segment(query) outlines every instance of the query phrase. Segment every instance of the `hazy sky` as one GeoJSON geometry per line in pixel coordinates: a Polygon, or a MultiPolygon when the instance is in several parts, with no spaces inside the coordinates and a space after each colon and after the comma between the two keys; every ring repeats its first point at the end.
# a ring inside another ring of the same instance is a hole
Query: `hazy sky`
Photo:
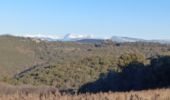
{"type": "Polygon", "coordinates": [[[162,38],[170,39],[170,0],[0,0],[0,34],[6,33],[21,34],[29,33],[34,34],[38,33],[43,34],[56,34],[63,35],[68,33],[85,34],[92,34],[97,37],[107,37],[115,35],[118,36],[125,36],[143,38],[149,39],[162,38]]]}

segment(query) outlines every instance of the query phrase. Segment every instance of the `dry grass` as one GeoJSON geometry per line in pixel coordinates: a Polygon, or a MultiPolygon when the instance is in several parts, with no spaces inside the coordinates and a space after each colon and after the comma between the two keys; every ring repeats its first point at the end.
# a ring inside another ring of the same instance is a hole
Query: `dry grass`
{"type": "Polygon", "coordinates": [[[5,83],[0,83],[0,100],[170,100],[170,89],[159,89],[140,91],[123,92],[111,93],[113,92],[106,93],[88,94],[71,95],[71,94],[62,94],[55,88],[50,87],[46,87],[42,86],[43,87],[24,86],[15,86],[9,85],[5,83]]]}
{"type": "Polygon", "coordinates": [[[116,93],[110,93],[112,92],[106,93],[89,94],[74,95],[70,95],[66,94],[61,95],[61,94],[57,92],[55,93],[44,94],[38,93],[28,93],[30,94],[21,93],[17,92],[12,94],[1,94],[0,96],[0,100],[170,100],[170,89],[159,89],[155,90],[151,90],[145,91],[133,92],[116,93]]]}

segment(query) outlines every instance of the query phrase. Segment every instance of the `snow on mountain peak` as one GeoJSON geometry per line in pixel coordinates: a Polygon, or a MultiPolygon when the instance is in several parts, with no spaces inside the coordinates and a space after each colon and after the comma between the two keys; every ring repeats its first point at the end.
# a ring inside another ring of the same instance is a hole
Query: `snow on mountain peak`
{"type": "Polygon", "coordinates": [[[84,39],[92,39],[93,37],[93,35],[78,34],[68,34],[64,36],[60,36],[53,34],[25,34],[23,35],[15,35],[18,36],[25,37],[36,38],[44,40],[54,41],[58,40],[65,41],[74,41],[84,39]]]}
{"type": "Polygon", "coordinates": [[[92,35],[78,34],[68,34],[64,36],[64,40],[74,40],[87,39],[91,39],[95,37],[92,35]]]}
{"type": "Polygon", "coordinates": [[[132,42],[145,41],[143,39],[133,38],[128,37],[124,37],[112,36],[111,40],[115,42],[132,42]]]}
{"type": "MultiPolygon", "coordinates": [[[[98,39],[93,36],[94,35],[80,34],[68,34],[64,36],[59,35],[55,34],[12,34],[12,36],[26,37],[27,39],[27,37],[39,39],[43,40],[52,41],[77,41],[87,39],[89,40],[87,41],[91,40],[95,40],[98,39]]],[[[170,40],[169,39],[165,40],[167,39],[162,39],[158,40],[160,39],[154,40],[148,40],[137,38],[128,37],[112,36],[111,38],[107,37],[104,37],[100,39],[103,40],[112,40],[114,42],[118,42],[122,43],[127,42],[150,42],[159,43],[168,44],[166,43],[170,44],[170,40]]],[[[10,33],[9,35],[11,35],[10,33]]]]}
{"type": "Polygon", "coordinates": [[[51,34],[53,35],[49,34],[25,34],[23,35],[16,35],[14,36],[26,37],[35,38],[43,40],[50,40],[48,41],[54,40],[58,40],[62,38],[57,35],[51,34]]]}

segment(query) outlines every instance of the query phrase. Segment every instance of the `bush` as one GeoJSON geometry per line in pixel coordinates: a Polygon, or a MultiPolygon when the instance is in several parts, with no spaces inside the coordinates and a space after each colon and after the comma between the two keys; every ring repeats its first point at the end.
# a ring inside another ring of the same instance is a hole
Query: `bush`
{"type": "Polygon", "coordinates": [[[126,53],[128,54],[124,54],[119,57],[118,62],[118,68],[119,66],[122,70],[125,66],[126,67],[133,63],[133,64],[137,63],[135,64],[142,63],[144,64],[146,61],[146,59],[144,55],[139,53],[126,53]]]}
{"type": "Polygon", "coordinates": [[[160,57],[151,59],[151,64],[147,66],[139,62],[135,62],[135,64],[133,61],[124,67],[121,68],[123,68],[121,72],[110,71],[107,75],[103,77],[103,76],[98,79],[97,81],[86,84],[82,86],[79,90],[80,93],[91,92],[95,92],[93,93],[99,92],[118,91],[124,91],[139,90],[155,88],[159,88],[168,87],[170,86],[170,57],[166,56],[164,57],[160,57]]]}

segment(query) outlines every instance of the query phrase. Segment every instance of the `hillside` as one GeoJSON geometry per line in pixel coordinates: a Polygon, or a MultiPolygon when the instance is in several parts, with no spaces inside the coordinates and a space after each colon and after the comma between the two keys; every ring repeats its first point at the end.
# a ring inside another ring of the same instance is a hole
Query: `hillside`
{"type": "Polygon", "coordinates": [[[38,44],[30,39],[16,37],[6,36],[0,36],[0,68],[1,72],[0,75],[11,75],[20,71],[24,70],[24,69],[29,67],[35,64],[37,64],[41,62],[43,60],[39,59],[39,55],[36,52],[36,48],[38,48],[38,44]]]}
{"type": "MultiPolygon", "coordinates": [[[[107,72],[107,70],[111,69],[115,69],[116,63],[116,59],[117,60],[119,56],[125,53],[141,53],[147,58],[158,55],[166,55],[170,54],[170,46],[156,43],[144,43],[140,42],[130,43],[116,43],[109,41],[102,41],[96,44],[97,43],[85,43],[85,44],[77,42],[52,42],[44,41],[32,38],[27,38],[7,36],[1,36],[0,39],[0,68],[2,72],[0,74],[6,76],[13,76],[22,72],[25,70],[31,69],[30,72],[33,72],[32,68],[36,67],[37,71],[41,70],[46,73],[46,70],[50,70],[47,75],[48,75],[46,78],[50,77],[51,71],[55,70],[59,71],[58,72],[57,74],[61,73],[66,74],[68,70],[70,71],[68,75],[69,76],[75,77],[76,75],[80,78],[80,74],[86,69],[88,73],[90,71],[95,72],[94,75],[88,76],[84,80],[79,80],[80,83],[83,83],[89,80],[94,80],[98,78],[99,74],[107,72]],[[43,67],[40,67],[45,65],[47,67],[46,69],[42,68],[43,67]],[[50,69],[48,69],[49,66],[53,66],[55,67],[50,67],[50,69]],[[74,71],[78,72],[79,73],[74,73],[74,71]],[[96,72],[94,71],[97,70],[96,72]]],[[[76,87],[80,85],[81,84],[77,83],[76,87]]],[[[28,73],[26,72],[22,74],[26,75],[28,73]]],[[[66,81],[68,77],[64,76],[66,79],[66,81]]],[[[45,73],[43,74],[42,72],[42,75],[46,75],[45,73]]],[[[44,84],[49,84],[48,82],[44,84]]],[[[86,72],[83,73],[86,74],[86,72]]],[[[52,85],[51,82],[50,85],[52,85]]]]}
{"type": "Polygon", "coordinates": [[[115,43],[111,41],[102,41],[95,43],[93,40],[92,43],[69,42],[51,41],[46,41],[33,38],[27,38],[7,36],[0,36],[0,67],[1,71],[0,76],[1,74],[2,81],[17,85],[24,84],[29,84],[37,86],[40,85],[54,86],[60,89],[77,89],[86,83],[95,81],[102,75],[104,75],[110,71],[110,70],[119,71],[120,57],[125,55],[134,54],[138,58],[142,57],[144,64],[149,64],[150,60],[149,59],[158,55],[170,55],[170,46],[168,45],[156,43],[135,42],[133,43],[115,43]]]}

